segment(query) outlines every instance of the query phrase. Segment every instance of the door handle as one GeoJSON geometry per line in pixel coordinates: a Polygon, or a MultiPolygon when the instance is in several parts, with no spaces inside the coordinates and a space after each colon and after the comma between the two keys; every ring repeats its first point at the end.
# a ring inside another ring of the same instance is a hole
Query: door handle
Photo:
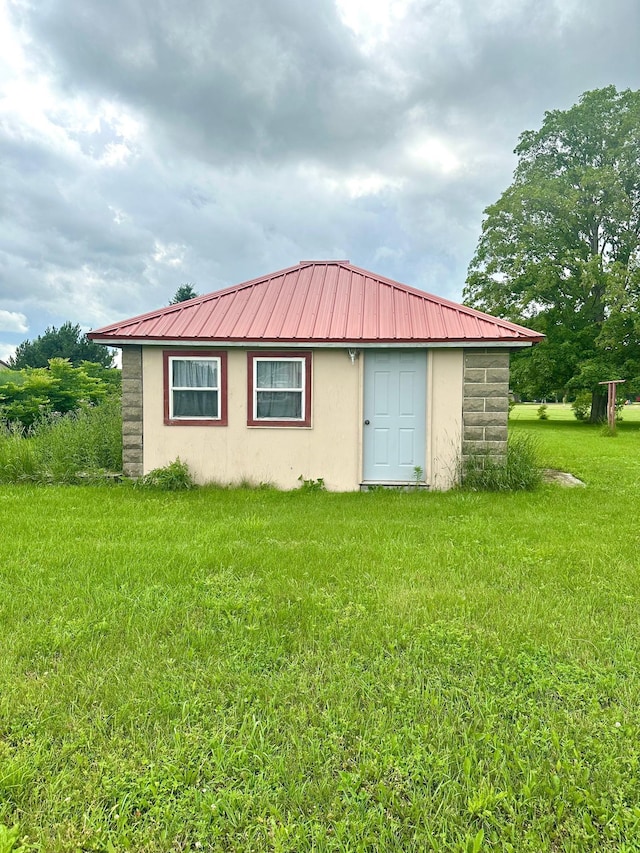
{"type": "Polygon", "coordinates": [[[365,419],[364,424],[366,425],[370,425],[370,421],[369,419],[365,419]]]}

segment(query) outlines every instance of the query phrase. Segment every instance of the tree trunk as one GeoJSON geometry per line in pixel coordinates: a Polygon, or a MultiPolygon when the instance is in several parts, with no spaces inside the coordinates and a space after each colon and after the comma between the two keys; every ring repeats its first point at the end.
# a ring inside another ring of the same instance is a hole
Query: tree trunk
{"type": "Polygon", "coordinates": [[[592,398],[591,411],[589,421],[591,423],[604,423],[607,419],[607,396],[600,391],[594,391],[592,394],[592,398]]]}

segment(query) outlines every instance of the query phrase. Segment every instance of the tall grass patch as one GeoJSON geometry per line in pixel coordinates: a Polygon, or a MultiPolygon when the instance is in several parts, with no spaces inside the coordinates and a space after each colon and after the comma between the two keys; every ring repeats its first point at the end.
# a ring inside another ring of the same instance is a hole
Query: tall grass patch
{"type": "Polygon", "coordinates": [[[0,428],[0,482],[19,482],[23,481],[68,483],[76,481],[80,474],[90,474],[102,471],[120,471],[122,466],[122,435],[120,401],[115,399],[109,399],[99,405],[87,407],[64,415],[50,414],[42,418],[26,431],[12,424],[0,428]]]}
{"type": "Polygon", "coordinates": [[[25,436],[25,431],[20,424],[0,424],[0,482],[6,482],[34,481],[39,479],[41,475],[41,467],[35,442],[25,436]]]}
{"type": "Polygon", "coordinates": [[[542,483],[542,473],[539,457],[539,446],[531,435],[520,433],[512,433],[508,439],[505,459],[497,460],[487,454],[478,454],[464,460],[461,466],[460,482],[463,488],[473,491],[508,491],[533,490],[542,483]]]}

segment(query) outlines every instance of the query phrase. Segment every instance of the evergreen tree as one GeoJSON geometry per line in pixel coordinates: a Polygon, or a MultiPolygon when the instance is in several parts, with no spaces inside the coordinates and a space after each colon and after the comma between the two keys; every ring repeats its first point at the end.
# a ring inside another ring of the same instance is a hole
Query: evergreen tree
{"type": "Polygon", "coordinates": [[[190,300],[190,299],[198,297],[200,295],[195,290],[193,284],[189,283],[186,283],[179,286],[177,290],[169,304],[171,305],[190,300]]]}

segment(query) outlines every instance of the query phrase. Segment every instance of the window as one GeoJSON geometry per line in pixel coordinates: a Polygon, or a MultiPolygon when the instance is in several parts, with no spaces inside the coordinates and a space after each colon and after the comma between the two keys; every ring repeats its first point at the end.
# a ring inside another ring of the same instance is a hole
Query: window
{"type": "Polygon", "coordinates": [[[164,373],[165,401],[164,423],[168,425],[227,425],[226,398],[226,352],[170,352],[164,351],[164,373]]]}
{"type": "Polygon", "coordinates": [[[289,352],[265,353],[252,352],[248,354],[248,426],[311,426],[311,353],[301,353],[294,356],[289,352]]]}

